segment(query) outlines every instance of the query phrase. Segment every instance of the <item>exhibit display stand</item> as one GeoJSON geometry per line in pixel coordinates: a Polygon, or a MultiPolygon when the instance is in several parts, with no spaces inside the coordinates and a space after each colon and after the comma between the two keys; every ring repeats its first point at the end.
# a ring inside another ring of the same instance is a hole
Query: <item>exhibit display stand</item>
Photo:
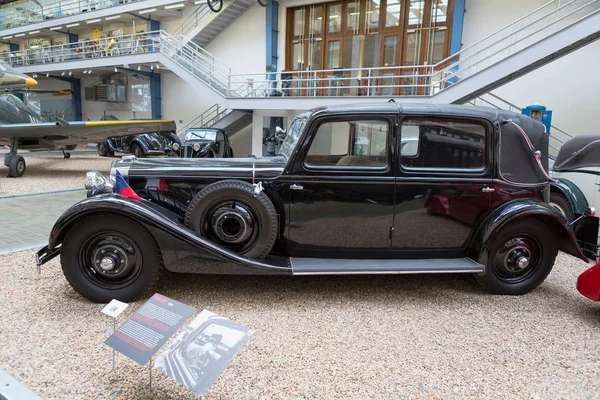
{"type": "Polygon", "coordinates": [[[113,332],[104,343],[113,348],[113,372],[115,368],[115,351],[119,352],[144,367],[149,362],[149,388],[152,392],[152,369],[155,368],[197,394],[204,394],[216,380],[254,332],[244,326],[215,314],[207,310],[202,311],[177,337],[162,353],[157,359],[153,360],[154,356],[197,310],[195,308],[156,293],[117,328],[115,319],[128,305],[114,300],[101,311],[105,314],[113,317],[113,332]]]}
{"type": "MultiPolygon", "coordinates": [[[[128,304],[119,301],[114,299],[104,307],[101,311],[104,314],[112,318],[113,320],[113,335],[116,330],[116,324],[117,318],[128,306],[128,304]]],[[[113,347],[112,368],[113,372],[115,372],[116,352],[113,347]]]]}

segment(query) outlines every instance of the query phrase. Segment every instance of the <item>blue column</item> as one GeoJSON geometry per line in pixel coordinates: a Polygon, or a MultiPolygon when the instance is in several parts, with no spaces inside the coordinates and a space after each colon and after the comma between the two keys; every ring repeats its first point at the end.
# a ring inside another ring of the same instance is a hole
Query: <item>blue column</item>
{"type": "Polygon", "coordinates": [[[451,55],[456,53],[461,50],[461,45],[462,39],[464,18],[465,8],[465,4],[466,0],[454,0],[454,6],[453,21],[451,42],[450,53],[451,55]]]}
{"type": "Polygon", "coordinates": [[[278,69],[278,24],[279,2],[272,0],[267,3],[266,10],[266,71],[272,73],[267,75],[267,79],[276,81],[276,73],[278,69]]]}
{"type": "Polygon", "coordinates": [[[162,119],[161,94],[161,83],[160,74],[152,72],[150,78],[150,85],[151,103],[152,119],[162,119]]]}
{"type": "Polygon", "coordinates": [[[71,78],[72,102],[73,102],[74,118],[75,121],[82,121],[83,117],[82,116],[82,104],[81,87],[81,83],[79,78],[71,78]]]}
{"type": "Polygon", "coordinates": [[[149,19],[147,21],[147,31],[156,31],[160,30],[160,22],[155,20],[149,19]]]}
{"type": "Polygon", "coordinates": [[[51,78],[70,83],[71,88],[72,92],[72,99],[74,115],[74,121],[82,121],[82,108],[81,87],[81,83],[79,78],[66,77],[50,75],[51,78]]]}

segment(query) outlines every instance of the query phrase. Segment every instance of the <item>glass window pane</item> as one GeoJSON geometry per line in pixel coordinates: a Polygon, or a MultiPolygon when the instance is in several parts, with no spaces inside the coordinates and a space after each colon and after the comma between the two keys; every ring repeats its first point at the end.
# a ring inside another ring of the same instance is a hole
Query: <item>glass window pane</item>
{"type": "Polygon", "coordinates": [[[355,1],[348,4],[347,11],[347,30],[356,31],[359,29],[360,11],[360,1],[355,1]]]}
{"type": "Polygon", "coordinates": [[[400,0],[388,0],[386,4],[386,8],[385,25],[387,27],[399,26],[400,22],[400,18],[401,10],[400,0]]]}
{"type": "Polygon", "coordinates": [[[447,31],[446,30],[440,31],[436,31],[432,30],[430,33],[430,40],[428,53],[429,55],[429,63],[432,64],[439,62],[445,58],[444,49],[446,35],[447,31]]]}
{"type": "Polygon", "coordinates": [[[415,25],[419,24],[419,25],[423,23],[423,19],[425,4],[425,0],[410,0],[410,6],[408,20],[408,25],[415,25]]]}
{"type": "Polygon", "coordinates": [[[420,60],[420,54],[421,34],[420,30],[419,32],[415,32],[407,34],[406,56],[404,65],[418,65],[420,60]]]}
{"type": "Polygon", "coordinates": [[[304,13],[304,9],[298,9],[294,11],[294,31],[293,35],[296,36],[303,36],[304,34],[304,28],[305,22],[304,13]]]}
{"type": "Polygon", "coordinates": [[[432,0],[432,6],[431,21],[434,23],[442,23],[447,21],[448,0],[432,0]]]}
{"type": "Polygon", "coordinates": [[[323,123],[318,129],[305,160],[307,164],[318,166],[361,167],[382,167],[386,165],[389,126],[386,121],[344,121],[323,123]]]}
{"type": "Polygon", "coordinates": [[[398,36],[388,36],[384,38],[384,59],[383,66],[392,66],[396,65],[397,61],[397,52],[398,44],[397,46],[398,36]]]}
{"type": "Polygon", "coordinates": [[[364,47],[362,52],[363,56],[363,62],[361,66],[362,68],[379,67],[380,51],[380,35],[378,32],[377,34],[373,34],[361,36],[364,38],[364,47]]]}
{"type": "Polygon", "coordinates": [[[328,44],[328,65],[327,65],[329,69],[338,68],[340,67],[339,61],[340,57],[340,41],[329,41],[328,44]]]}
{"type": "Polygon", "coordinates": [[[310,8],[310,34],[316,35],[320,35],[322,32],[322,24],[323,10],[323,6],[314,6],[310,8]]]}
{"type": "Polygon", "coordinates": [[[401,164],[408,168],[440,168],[479,169],[484,166],[485,135],[486,131],[485,126],[476,123],[457,120],[436,119],[436,120],[412,119],[403,121],[401,133],[401,164]]]}
{"type": "Polygon", "coordinates": [[[369,29],[375,29],[379,28],[380,8],[380,0],[367,0],[367,10],[366,12],[367,22],[369,29]]]}
{"type": "Polygon", "coordinates": [[[304,69],[303,48],[304,48],[303,43],[294,43],[293,46],[293,64],[292,66],[293,70],[302,70],[304,69]]]}
{"type": "Polygon", "coordinates": [[[328,25],[328,33],[339,33],[341,30],[341,24],[342,4],[336,4],[334,5],[329,5],[328,10],[329,8],[328,20],[329,18],[328,25]]]}
{"type": "Polygon", "coordinates": [[[321,58],[321,41],[312,41],[309,45],[309,58],[310,56],[309,65],[310,70],[318,70],[322,69],[321,58]]]}

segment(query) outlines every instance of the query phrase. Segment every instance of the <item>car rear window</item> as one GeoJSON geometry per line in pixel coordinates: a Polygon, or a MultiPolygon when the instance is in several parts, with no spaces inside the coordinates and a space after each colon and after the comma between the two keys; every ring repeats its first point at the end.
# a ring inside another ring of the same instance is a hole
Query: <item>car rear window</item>
{"type": "Polygon", "coordinates": [[[485,148],[486,126],[476,122],[453,119],[439,119],[411,118],[403,121],[401,131],[401,149],[400,154],[401,164],[403,168],[428,169],[483,169],[485,160],[485,148]]]}

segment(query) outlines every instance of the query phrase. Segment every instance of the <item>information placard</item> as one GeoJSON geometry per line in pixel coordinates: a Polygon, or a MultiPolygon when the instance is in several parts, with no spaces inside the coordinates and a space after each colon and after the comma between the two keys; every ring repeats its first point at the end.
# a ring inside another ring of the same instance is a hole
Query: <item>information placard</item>
{"type": "Polygon", "coordinates": [[[216,380],[254,332],[244,326],[204,309],[192,322],[154,362],[154,367],[198,394],[204,394],[216,380]]]}
{"type": "Polygon", "coordinates": [[[128,304],[126,303],[121,302],[118,300],[114,299],[104,307],[101,311],[104,314],[109,316],[113,318],[117,318],[128,306],[128,304]]]}
{"type": "Polygon", "coordinates": [[[141,365],[145,364],[183,324],[197,309],[159,294],[155,294],[104,342],[108,345],[141,365]]]}

